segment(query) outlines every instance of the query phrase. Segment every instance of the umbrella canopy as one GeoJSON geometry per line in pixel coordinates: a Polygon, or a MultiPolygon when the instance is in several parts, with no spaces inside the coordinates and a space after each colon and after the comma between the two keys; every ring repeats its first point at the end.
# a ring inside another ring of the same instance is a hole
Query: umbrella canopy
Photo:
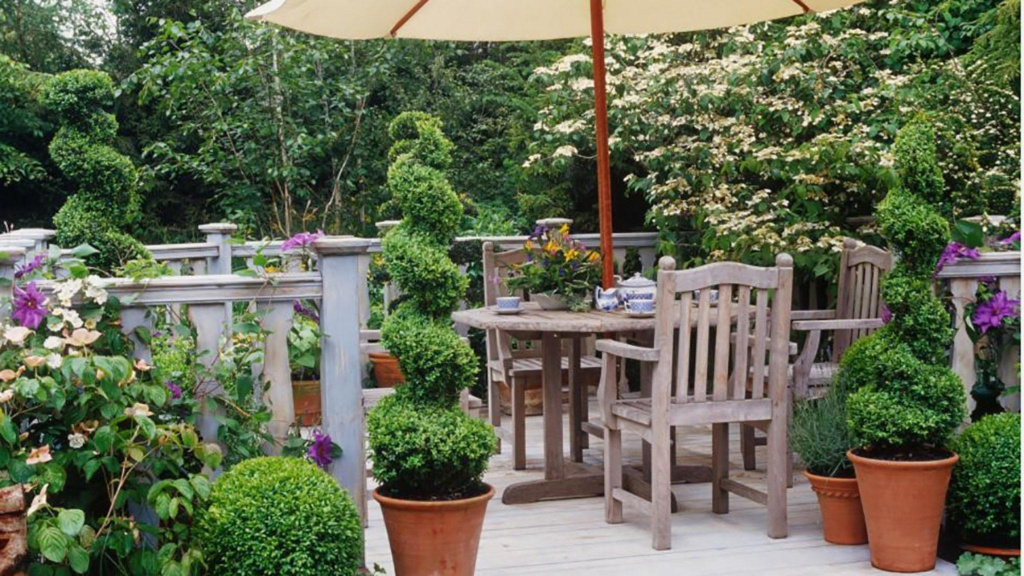
{"type": "Polygon", "coordinates": [[[403,38],[464,41],[526,41],[593,36],[599,216],[603,259],[603,279],[606,286],[611,285],[613,272],[611,204],[603,34],[638,34],[680,32],[721,28],[782,18],[812,12],[822,12],[856,4],[864,0],[272,0],[249,12],[245,17],[319,35],[345,39],[403,38]]]}

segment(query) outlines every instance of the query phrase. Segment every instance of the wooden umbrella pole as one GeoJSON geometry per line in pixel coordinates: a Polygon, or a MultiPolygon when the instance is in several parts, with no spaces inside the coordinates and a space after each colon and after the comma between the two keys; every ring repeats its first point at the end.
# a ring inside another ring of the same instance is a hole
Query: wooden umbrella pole
{"type": "Polygon", "coordinates": [[[603,10],[602,0],[591,0],[590,4],[595,101],[597,167],[598,197],[600,236],[600,247],[603,259],[602,281],[605,288],[614,286],[614,259],[612,241],[612,213],[608,124],[607,117],[606,73],[605,64],[603,10]]]}

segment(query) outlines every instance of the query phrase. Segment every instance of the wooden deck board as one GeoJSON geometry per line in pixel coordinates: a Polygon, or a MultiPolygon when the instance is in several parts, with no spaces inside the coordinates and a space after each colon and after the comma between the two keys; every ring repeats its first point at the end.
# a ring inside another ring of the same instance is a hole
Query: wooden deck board
{"type": "MultiPolygon", "coordinates": [[[[515,576],[547,574],[593,576],[632,574],[650,576],[685,574],[689,576],[747,574],[801,576],[886,574],[870,567],[868,546],[837,546],[823,542],[816,500],[804,478],[799,476],[789,494],[789,538],[774,541],[766,536],[767,516],[764,507],[733,495],[729,515],[712,514],[710,484],[677,485],[673,488],[682,509],[672,516],[673,549],[660,552],[651,549],[649,522],[640,512],[624,507],[624,524],[612,525],[604,523],[603,498],[586,498],[510,506],[500,503],[501,491],[510,483],[543,478],[542,417],[527,418],[527,471],[513,471],[508,446],[503,454],[493,457],[486,479],[498,492],[488,507],[476,573],[488,576],[515,576]]],[[[371,498],[368,506],[370,523],[366,531],[367,564],[377,563],[394,575],[388,543],[379,508],[371,498]]],[[[678,432],[679,463],[710,463],[710,429],[684,428],[678,432]]],[[[743,472],[738,445],[738,432],[731,429],[731,477],[763,490],[763,470],[743,472]]],[[[639,463],[639,439],[626,433],[624,441],[624,460],[639,463]]],[[[600,464],[603,446],[600,439],[591,438],[591,447],[584,451],[585,462],[600,464]]],[[[934,574],[957,574],[953,566],[940,560],[934,574]]]]}

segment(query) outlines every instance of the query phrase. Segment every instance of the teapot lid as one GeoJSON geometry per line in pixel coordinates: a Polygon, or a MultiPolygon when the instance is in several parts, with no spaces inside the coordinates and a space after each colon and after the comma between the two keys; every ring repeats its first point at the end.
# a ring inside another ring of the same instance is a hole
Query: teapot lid
{"type": "Polygon", "coordinates": [[[639,273],[635,273],[631,278],[619,282],[619,286],[630,288],[642,288],[656,286],[656,282],[644,277],[639,273]]]}

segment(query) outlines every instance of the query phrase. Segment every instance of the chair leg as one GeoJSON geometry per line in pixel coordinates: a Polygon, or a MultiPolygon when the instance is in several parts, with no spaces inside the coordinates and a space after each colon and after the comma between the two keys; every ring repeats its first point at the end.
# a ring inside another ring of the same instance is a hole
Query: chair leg
{"type": "Polygon", "coordinates": [[[652,547],[656,550],[667,550],[671,548],[671,503],[672,499],[671,484],[670,449],[669,426],[663,425],[653,427],[651,448],[652,468],[651,482],[652,538],[652,547]]]}
{"type": "Polygon", "coordinates": [[[606,523],[617,524],[622,522],[622,503],[613,497],[613,490],[622,486],[622,430],[609,428],[605,426],[604,449],[605,456],[604,467],[604,488],[606,523]]]}
{"type": "Polygon", "coordinates": [[[740,450],[742,455],[744,471],[756,470],[756,455],[755,428],[746,424],[740,424],[740,450]]]}
{"type": "Polygon", "coordinates": [[[717,514],[725,514],[729,512],[729,492],[723,488],[721,482],[729,476],[729,423],[724,423],[712,424],[712,511],[717,514]]]}
{"type": "MultiPolygon", "coordinates": [[[[494,428],[501,428],[500,386],[498,382],[489,377],[488,396],[488,404],[489,418],[490,422],[494,428]]],[[[501,440],[499,436],[497,440],[496,449],[497,454],[501,454],[501,440]]]]}
{"type": "Polygon", "coordinates": [[[525,449],[526,445],[525,432],[525,417],[526,413],[525,394],[526,382],[520,378],[512,378],[511,388],[512,402],[513,437],[513,466],[514,470],[524,470],[526,467],[526,460],[525,449]]]}
{"type": "Polygon", "coordinates": [[[785,538],[788,534],[787,507],[787,480],[792,478],[787,462],[788,454],[786,420],[777,418],[770,423],[768,429],[767,452],[767,469],[766,473],[767,487],[768,528],[767,535],[771,538],[785,538]]]}

